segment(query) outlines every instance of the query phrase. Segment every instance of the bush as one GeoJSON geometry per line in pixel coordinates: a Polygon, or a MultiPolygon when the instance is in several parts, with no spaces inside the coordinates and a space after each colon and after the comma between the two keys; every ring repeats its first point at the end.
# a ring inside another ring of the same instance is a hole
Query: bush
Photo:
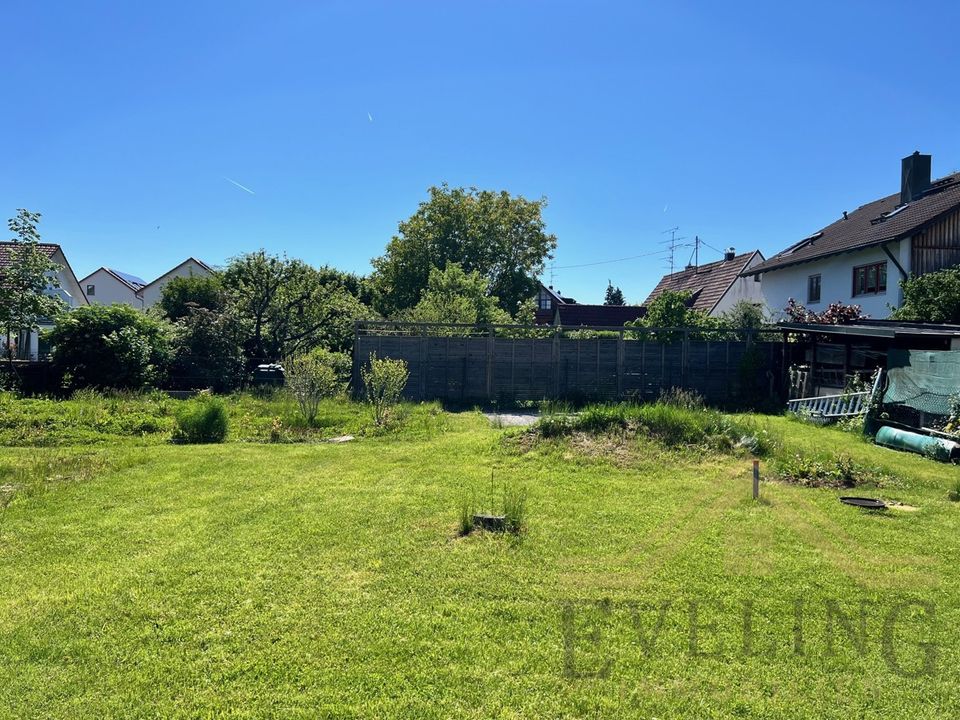
{"type": "Polygon", "coordinates": [[[297,402],[300,412],[308,424],[313,424],[317,415],[320,403],[323,399],[335,396],[343,392],[345,386],[338,377],[333,360],[334,353],[318,350],[311,353],[289,358],[283,362],[287,385],[297,402]]]}
{"type": "Polygon", "coordinates": [[[394,407],[399,401],[409,376],[407,364],[404,360],[378,359],[375,353],[371,353],[368,365],[361,368],[361,376],[365,391],[366,398],[373,408],[375,425],[382,426],[386,424],[394,407]]]}
{"type": "Polygon", "coordinates": [[[902,306],[890,316],[898,320],[933,323],[960,323],[960,267],[953,267],[901,281],[904,301],[902,306]]]}
{"type": "Polygon", "coordinates": [[[187,401],[176,413],[176,419],[177,427],[173,436],[173,441],[189,444],[219,443],[224,441],[228,430],[228,417],[226,409],[221,399],[206,395],[201,395],[198,399],[187,401]]]}
{"type": "Polygon", "coordinates": [[[244,374],[245,358],[240,339],[242,335],[241,325],[232,312],[219,312],[199,307],[193,307],[174,324],[170,378],[174,386],[183,389],[208,388],[218,392],[230,392],[240,387],[244,374]]]}
{"type": "Polygon", "coordinates": [[[53,366],[63,376],[65,385],[70,389],[86,387],[103,388],[138,389],[159,382],[165,374],[170,357],[169,327],[163,322],[124,304],[81,306],[61,316],[50,334],[50,341],[53,347],[53,366]]]}

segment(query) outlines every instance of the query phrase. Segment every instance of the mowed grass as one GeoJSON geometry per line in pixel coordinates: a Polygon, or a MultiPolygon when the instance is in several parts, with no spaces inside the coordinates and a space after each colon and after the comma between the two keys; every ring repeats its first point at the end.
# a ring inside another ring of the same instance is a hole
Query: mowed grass
{"type": "Polygon", "coordinates": [[[960,716],[960,572],[960,506],[946,499],[959,469],[868,445],[847,433],[776,418],[753,418],[798,452],[842,453],[897,474],[896,483],[869,492],[919,509],[870,514],[838,503],[838,491],[764,482],[759,504],[750,498],[750,459],[741,455],[667,449],[643,438],[605,437],[586,449],[570,438],[527,445],[502,439],[519,431],[493,429],[479,413],[461,413],[429,428],[337,444],[229,444],[198,447],[123,443],[103,448],[3,448],[7,486],[31,475],[13,468],[40,463],[51,479],[12,491],[0,516],[0,717],[905,717],[960,716]],[[528,489],[528,529],[519,538],[489,534],[457,535],[458,503],[465,490],[487,493],[492,469],[495,483],[512,482],[528,489]]]}

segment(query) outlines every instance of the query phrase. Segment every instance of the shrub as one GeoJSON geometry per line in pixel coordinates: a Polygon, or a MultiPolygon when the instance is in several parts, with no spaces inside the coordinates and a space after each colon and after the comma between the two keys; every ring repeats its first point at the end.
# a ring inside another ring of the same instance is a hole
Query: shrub
{"type": "Polygon", "coordinates": [[[333,353],[320,350],[308,354],[292,357],[283,361],[286,383],[297,402],[300,412],[307,423],[312,425],[316,418],[320,403],[323,399],[336,396],[344,390],[344,385],[339,379],[332,360],[333,353]]]}
{"type": "Polygon", "coordinates": [[[50,340],[53,347],[53,365],[63,376],[68,387],[121,388],[138,389],[159,381],[166,371],[170,355],[169,328],[164,322],[124,304],[81,306],[62,316],[50,334],[50,340]]]}
{"type": "Polygon", "coordinates": [[[365,391],[366,398],[373,408],[375,425],[382,426],[387,423],[393,409],[399,401],[409,376],[408,367],[406,361],[398,359],[378,359],[375,353],[371,353],[368,365],[361,368],[361,376],[365,391]]]}
{"type": "Polygon", "coordinates": [[[194,400],[186,401],[176,413],[176,421],[177,427],[173,436],[173,441],[189,444],[219,443],[224,441],[228,430],[228,417],[226,409],[221,399],[206,395],[202,395],[194,400]]]}

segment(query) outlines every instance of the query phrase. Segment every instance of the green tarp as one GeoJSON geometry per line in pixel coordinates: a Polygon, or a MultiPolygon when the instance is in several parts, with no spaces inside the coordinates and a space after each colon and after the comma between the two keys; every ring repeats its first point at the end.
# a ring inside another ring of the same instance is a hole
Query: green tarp
{"type": "Polygon", "coordinates": [[[960,351],[926,351],[891,349],[888,354],[887,387],[883,397],[883,404],[905,406],[926,414],[944,416],[950,415],[950,396],[960,393],[960,351]]]}

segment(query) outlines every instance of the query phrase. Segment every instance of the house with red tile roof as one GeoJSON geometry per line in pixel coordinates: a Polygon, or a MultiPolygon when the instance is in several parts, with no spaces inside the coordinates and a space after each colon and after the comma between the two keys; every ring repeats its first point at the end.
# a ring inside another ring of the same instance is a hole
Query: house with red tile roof
{"type": "Polygon", "coordinates": [[[664,276],[646,299],[643,305],[648,305],[665,291],[690,292],[690,307],[712,316],[718,316],[730,309],[739,301],[744,300],[760,305],[765,304],[760,282],[751,277],[742,277],[743,272],[762,263],[765,259],[759,250],[738,254],[731,248],[725,252],[723,259],[702,265],[692,265],[680,271],[664,276]]]}

